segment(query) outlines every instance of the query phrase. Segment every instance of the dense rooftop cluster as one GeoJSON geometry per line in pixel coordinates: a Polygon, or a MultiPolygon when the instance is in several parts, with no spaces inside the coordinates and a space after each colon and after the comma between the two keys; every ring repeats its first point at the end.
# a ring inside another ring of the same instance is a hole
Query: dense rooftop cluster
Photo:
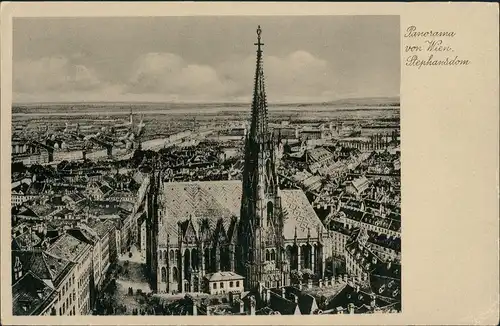
{"type": "MultiPolygon", "coordinates": [[[[242,159],[241,150],[229,155],[228,142],[206,141],[188,142],[164,148],[158,152],[137,150],[130,159],[115,162],[63,161],[53,165],[24,165],[15,162],[12,171],[12,239],[13,257],[17,257],[22,273],[13,286],[16,314],[59,314],[59,310],[41,311],[58,296],[58,280],[66,277],[87,247],[93,248],[112,233],[118,241],[111,255],[116,258],[119,253],[126,253],[130,244],[137,240],[129,230],[131,217],[138,218],[138,209],[144,209],[144,184],[148,183],[155,164],[161,167],[164,187],[171,196],[167,198],[169,219],[159,229],[159,242],[164,243],[170,234],[170,244],[176,241],[175,233],[188,233],[189,223],[175,223],[186,218],[186,212],[198,212],[190,219],[196,222],[196,229],[218,230],[228,237],[234,232],[233,223],[240,210],[242,159]],[[220,225],[205,217],[215,212],[221,217],[220,225]],[[49,278],[56,285],[46,285],[49,278]],[[221,184],[209,182],[227,180],[221,184]]],[[[306,225],[305,217],[317,215],[335,242],[336,267],[330,269],[330,280],[311,279],[314,285],[298,283],[284,288],[262,289],[256,292],[243,291],[239,296],[221,295],[206,300],[187,296],[156,309],[156,313],[183,315],[202,315],[253,314],[257,315],[366,313],[400,311],[400,278],[401,228],[399,154],[385,150],[367,151],[336,143],[304,148],[285,144],[285,153],[278,165],[279,178],[285,222],[284,231],[288,236],[307,237],[307,233],[317,231],[303,229],[300,225],[306,225]],[[350,276],[335,275],[340,271],[350,276]],[[310,211],[301,211],[308,206],[310,211]]]]}

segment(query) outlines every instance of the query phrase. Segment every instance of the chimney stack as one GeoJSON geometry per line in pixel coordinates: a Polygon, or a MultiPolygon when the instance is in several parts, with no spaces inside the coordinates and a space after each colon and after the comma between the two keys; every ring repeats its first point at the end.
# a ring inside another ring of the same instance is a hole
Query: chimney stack
{"type": "Polygon", "coordinates": [[[255,298],[256,297],[252,296],[250,298],[250,315],[254,316],[256,313],[256,303],[255,298]]]}
{"type": "Polygon", "coordinates": [[[371,296],[371,301],[370,303],[372,308],[375,308],[376,304],[376,297],[374,293],[372,293],[371,296]]]}
{"type": "Polygon", "coordinates": [[[268,295],[268,291],[270,291],[266,288],[262,288],[261,296],[261,300],[266,304],[268,303],[268,299],[267,301],[268,295]]]}
{"type": "Polygon", "coordinates": [[[244,302],[241,300],[239,300],[239,311],[241,314],[244,313],[244,302]]]}
{"type": "Polygon", "coordinates": [[[350,314],[354,314],[354,305],[353,303],[349,303],[348,306],[349,315],[350,314]]]}

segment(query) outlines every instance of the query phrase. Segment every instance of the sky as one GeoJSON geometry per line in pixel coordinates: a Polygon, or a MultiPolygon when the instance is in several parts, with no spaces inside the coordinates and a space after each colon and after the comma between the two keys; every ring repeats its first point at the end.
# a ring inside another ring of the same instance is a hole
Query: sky
{"type": "Polygon", "coordinates": [[[46,18],[15,18],[13,24],[13,99],[15,103],[46,102],[243,102],[250,101],[255,71],[256,27],[261,24],[268,102],[318,102],[361,97],[398,97],[400,87],[400,29],[398,16],[231,16],[199,17],[46,18]]]}

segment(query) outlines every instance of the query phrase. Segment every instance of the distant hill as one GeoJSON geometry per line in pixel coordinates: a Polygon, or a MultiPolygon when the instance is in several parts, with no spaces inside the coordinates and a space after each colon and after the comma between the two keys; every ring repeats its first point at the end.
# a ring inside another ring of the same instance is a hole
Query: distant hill
{"type": "MultiPolygon", "coordinates": [[[[112,107],[123,109],[128,109],[133,107],[135,109],[160,109],[164,110],[175,109],[185,109],[216,108],[231,107],[235,108],[242,107],[247,107],[251,104],[247,102],[191,103],[173,102],[76,102],[45,102],[43,103],[13,103],[12,108],[14,113],[22,113],[27,111],[50,110],[50,111],[67,110],[72,108],[85,109],[104,109],[112,107]]],[[[344,109],[363,107],[396,107],[400,105],[400,101],[399,97],[375,97],[371,98],[355,98],[341,99],[327,102],[291,103],[287,102],[269,103],[269,106],[276,107],[316,107],[320,106],[341,108],[344,109]]]]}
{"type": "MultiPolygon", "coordinates": [[[[353,98],[341,99],[332,101],[316,103],[296,103],[296,105],[301,106],[308,106],[312,105],[317,106],[317,105],[332,106],[347,106],[351,107],[364,106],[400,106],[400,97],[368,97],[366,98],[353,98]]],[[[285,105],[291,105],[289,104],[282,104],[285,105]]]]}

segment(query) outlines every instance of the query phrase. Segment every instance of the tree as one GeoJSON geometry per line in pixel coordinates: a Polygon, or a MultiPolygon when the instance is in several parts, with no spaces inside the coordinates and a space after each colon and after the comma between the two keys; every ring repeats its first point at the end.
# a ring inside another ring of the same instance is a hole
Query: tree
{"type": "Polygon", "coordinates": [[[314,277],[315,275],[315,273],[310,269],[303,269],[302,272],[303,278],[309,279],[314,277]]]}
{"type": "Polygon", "coordinates": [[[291,273],[291,277],[292,283],[299,283],[301,282],[303,277],[303,273],[301,271],[297,270],[292,270],[291,273]]]}

